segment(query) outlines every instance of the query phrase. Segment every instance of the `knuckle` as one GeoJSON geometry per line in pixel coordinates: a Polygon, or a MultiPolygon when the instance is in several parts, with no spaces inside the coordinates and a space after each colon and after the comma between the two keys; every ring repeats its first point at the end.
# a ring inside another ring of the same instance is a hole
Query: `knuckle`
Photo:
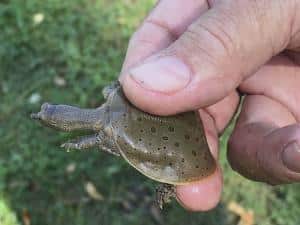
{"type": "Polygon", "coordinates": [[[207,61],[211,63],[209,64],[216,65],[217,63],[217,57],[215,53],[209,48],[211,48],[202,41],[200,36],[197,31],[193,30],[187,30],[185,34],[184,39],[180,40],[180,48],[181,49],[177,50],[179,54],[183,54],[187,57],[184,58],[192,58],[192,61],[198,61],[197,58],[197,54],[200,53],[201,55],[201,60],[205,59],[207,61]],[[191,52],[195,52],[192,55],[191,52]]]}
{"type": "Polygon", "coordinates": [[[139,44],[147,44],[152,43],[152,41],[150,37],[147,33],[143,32],[142,33],[139,29],[138,31],[135,31],[130,40],[129,43],[130,46],[134,45],[138,43],[139,44]]]}
{"type": "Polygon", "coordinates": [[[153,20],[148,19],[144,21],[144,22],[139,28],[137,31],[135,31],[131,38],[129,42],[129,45],[143,44],[150,45],[154,45],[158,43],[165,42],[172,42],[178,38],[178,36],[176,32],[172,30],[169,26],[161,22],[153,20]]]}
{"type": "Polygon", "coordinates": [[[227,56],[233,55],[233,51],[235,50],[236,41],[234,41],[235,27],[236,27],[235,23],[234,18],[230,13],[224,10],[217,15],[211,14],[207,17],[205,21],[200,20],[196,23],[189,27],[188,32],[194,40],[201,38],[205,44],[210,44],[207,46],[214,46],[215,50],[220,54],[227,56]],[[200,34],[201,31],[201,36],[200,34]]]}
{"type": "Polygon", "coordinates": [[[183,57],[191,60],[196,65],[201,65],[204,61],[217,70],[222,70],[221,74],[227,73],[227,75],[236,75],[240,73],[239,64],[234,67],[227,66],[230,65],[229,60],[236,60],[239,55],[237,47],[237,41],[234,40],[234,37],[238,37],[238,35],[235,35],[236,30],[236,26],[230,17],[231,16],[226,17],[226,21],[220,21],[226,16],[217,15],[210,15],[204,20],[199,20],[190,26],[189,26],[184,35],[179,38],[177,46],[179,46],[177,51],[181,51],[177,54],[183,54],[183,57]],[[229,23],[230,25],[231,29],[227,29],[229,23]]]}

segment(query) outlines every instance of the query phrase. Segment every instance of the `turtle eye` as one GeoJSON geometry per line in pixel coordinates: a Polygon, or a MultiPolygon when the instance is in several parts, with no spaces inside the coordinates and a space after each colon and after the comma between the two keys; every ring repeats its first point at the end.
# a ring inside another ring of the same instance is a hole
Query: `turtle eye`
{"type": "Polygon", "coordinates": [[[43,105],[42,103],[41,109],[42,111],[46,111],[50,104],[48,103],[44,103],[43,105]]]}

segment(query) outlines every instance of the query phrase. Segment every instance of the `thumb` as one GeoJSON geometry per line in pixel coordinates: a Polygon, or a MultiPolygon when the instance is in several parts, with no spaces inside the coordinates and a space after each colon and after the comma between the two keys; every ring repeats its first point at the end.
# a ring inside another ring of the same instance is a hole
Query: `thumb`
{"type": "Polygon", "coordinates": [[[138,65],[123,72],[120,80],[126,95],[135,105],[151,113],[166,115],[199,108],[213,104],[227,96],[238,86],[241,81],[253,73],[273,56],[287,48],[297,32],[295,15],[297,10],[296,1],[235,1],[216,1],[212,8],[199,17],[180,37],[167,48],[153,55],[138,65]]]}

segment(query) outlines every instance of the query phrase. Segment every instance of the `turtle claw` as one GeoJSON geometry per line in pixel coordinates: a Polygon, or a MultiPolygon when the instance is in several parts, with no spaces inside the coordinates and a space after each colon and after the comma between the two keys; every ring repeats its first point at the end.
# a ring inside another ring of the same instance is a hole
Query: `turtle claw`
{"type": "Polygon", "coordinates": [[[59,147],[64,148],[68,150],[73,149],[79,149],[77,150],[81,149],[79,145],[77,144],[79,143],[66,142],[68,143],[64,143],[59,147]]]}

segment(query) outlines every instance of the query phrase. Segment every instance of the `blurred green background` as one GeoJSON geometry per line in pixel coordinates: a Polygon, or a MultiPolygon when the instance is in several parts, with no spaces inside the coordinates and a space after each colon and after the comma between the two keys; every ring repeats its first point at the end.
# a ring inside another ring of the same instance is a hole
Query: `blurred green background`
{"type": "Polygon", "coordinates": [[[152,205],[155,183],[141,175],[122,160],[96,150],[81,152],[76,151],[67,153],[59,148],[60,144],[75,134],[57,133],[30,121],[29,114],[33,111],[37,111],[42,102],[67,103],[84,107],[96,107],[104,101],[101,95],[101,88],[116,78],[120,70],[130,36],[139,23],[154,4],[154,0],[125,0],[121,1],[109,0],[0,0],[0,225],[82,224],[86,225],[151,224],[189,224],[224,225],[238,224],[239,217],[227,208],[230,203],[235,202],[246,210],[253,210],[256,225],[291,225],[300,224],[300,185],[288,185],[280,187],[274,187],[248,181],[232,171],[226,161],[226,142],[230,129],[221,138],[221,159],[225,173],[224,178],[225,186],[222,200],[216,209],[203,213],[193,213],[185,211],[175,201],[160,212],[152,205]]]}

